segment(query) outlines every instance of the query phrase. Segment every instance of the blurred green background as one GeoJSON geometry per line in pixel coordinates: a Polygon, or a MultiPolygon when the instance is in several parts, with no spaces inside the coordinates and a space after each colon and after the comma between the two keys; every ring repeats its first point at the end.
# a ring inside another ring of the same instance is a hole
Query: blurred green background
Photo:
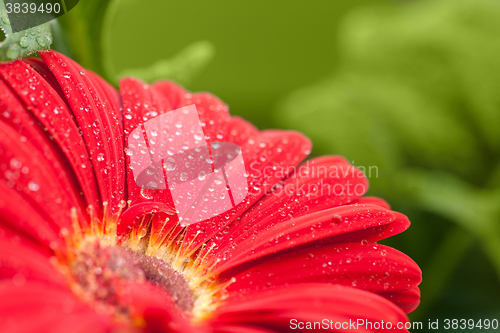
{"type": "Polygon", "coordinates": [[[240,115],[262,128],[289,128],[302,131],[314,141],[313,155],[341,154],[358,166],[378,166],[378,177],[372,174],[370,194],[383,197],[397,210],[410,217],[413,226],[406,232],[384,242],[411,256],[423,270],[421,305],[409,318],[427,323],[428,319],[500,319],[500,2],[496,0],[416,0],[412,1],[370,0],[273,0],[231,1],[227,0],[155,1],[124,0],[104,1],[81,0],[77,8],[60,19],[60,34],[55,36],[55,48],[62,50],[115,83],[121,75],[136,75],[147,81],[170,77],[193,91],[210,91],[227,103],[233,115],[240,115]],[[62,43],[65,33],[70,43],[62,43]]]}

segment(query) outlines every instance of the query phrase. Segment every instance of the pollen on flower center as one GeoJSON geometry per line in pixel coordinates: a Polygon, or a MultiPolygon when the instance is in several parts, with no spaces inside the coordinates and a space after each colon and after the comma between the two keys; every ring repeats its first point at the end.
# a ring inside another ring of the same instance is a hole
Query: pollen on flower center
{"type": "Polygon", "coordinates": [[[104,219],[97,218],[91,205],[87,208],[90,218],[90,224],[81,223],[74,208],[71,212],[73,227],[71,231],[65,228],[60,231],[66,242],[66,250],[62,251],[55,248],[58,259],[54,263],[69,280],[73,292],[99,312],[107,314],[122,322],[135,322],[139,320],[134,313],[134,306],[127,295],[127,287],[140,288],[142,283],[147,290],[147,284],[157,287],[160,296],[163,290],[166,303],[172,303],[194,322],[201,320],[218,306],[226,297],[226,287],[235,282],[234,278],[220,284],[217,277],[211,271],[205,260],[213,248],[213,244],[200,257],[196,254],[188,254],[182,247],[185,232],[179,233],[175,239],[168,239],[168,232],[161,237],[161,230],[155,232],[151,231],[151,220],[156,212],[150,212],[146,215],[135,217],[142,222],[134,226],[128,236],[123,238],[117,237],[117,225],[125,220],[127,212],[137,213],[130,208],[122,215],[121,210],[126,204],[121,204],[117,216],[107,216],[107,203],[104,203],[104,219]]]}
{"type": "Polygon", "coordinates": [[[81,296],[98,309],[104,312],[110,313],[119,318],[127,318],[130,309],[121,301],[119,288],[122,282],[131,282],[150,283],[164,290],[181,310],[188,312],[192,310],[194,302],[193,294],[183,276],[162,260],[157,258],[138,253],[128,248],[116,245],[104,246],[97,242],[88,242],[81,247],[69,265],[70,272],[74,282],[74,287],[81,296]]]}

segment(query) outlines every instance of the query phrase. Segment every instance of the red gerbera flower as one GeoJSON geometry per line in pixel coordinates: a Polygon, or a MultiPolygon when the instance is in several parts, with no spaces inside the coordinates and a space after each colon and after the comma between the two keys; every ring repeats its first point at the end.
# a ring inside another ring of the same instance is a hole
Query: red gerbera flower
{"type": "Polygon", "coordinates": [[[407,313],[415,309],[419,302],[420,269],[408,256],[376,242],[404,231],[411,224],[404,215],[390,210],[386,202],[378,198],[362,197],[368,184],[366,179],[342,157],[334,156],[313,159],[298,166],[311,150],[310,141],[298,132],[274,130],[260,131],[243,119],[230,116],[226,105],[208,93],[192,94],[169,81],[149,85],[132,78],[121,80],[119,93],[99,77],[61,54],[53,51],[39,53],[41,57],[0,65],[0,332],[107,332],[116,330],[149,331],[280,332],[318,324],[333,331],[349,330],[344,323],[362,320],[373,324],[359,329],[378,331],[392,326],[403,331],[407,313]],[[196,106],[206,140],[230,142],[240,145],[247,171],[248,193],[245,200],[227,212],[202,222],[185,227],[180,226],[170,191],[140,188],[134,181],[124,139],[137,127],[156,116],[192,104],[196,106]]]}

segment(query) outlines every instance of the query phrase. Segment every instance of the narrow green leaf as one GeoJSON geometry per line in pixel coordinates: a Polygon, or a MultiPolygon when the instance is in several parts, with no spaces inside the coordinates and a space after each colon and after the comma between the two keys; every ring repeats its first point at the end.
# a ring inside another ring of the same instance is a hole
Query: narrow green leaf
{"type": "Polygon", "coordinates": [[[407,186],[407,196],[427,210],[449,219],[479,239],[497,271],[500,279],[500,208],[498,204],[500,200],[500,189],[484,189],[476,188],[449,174],[444,173],[412,169],[398,174],[398,182],[407,186]]]}
{"type": "Polygon", "coordinates": [[[3,0],[0,0],[0,26],[5,36],[5,40],[0,43],[0,61],[10,61],[25,57],[37,51],[48,49],[52,42],[52,38],[50,30],[49,23],[45,23],[41,25],[15,33],[13,32],[3,0]]]}
{"type": "Polygon", "coordinates": [[[175,81],[184,85],[188,84],[193,77],[210,62],[214,55],[215,51],[213,44],[207,41],[199,41],[190,45],[171,59],[163,59],[156,62],[149,67],[134,69],[130,69],[123,71],[117,75],[116,79],[127,76],[134,76],[146,82],[152,82],[163,79],[170,79],[175,81]]]}
{"type": "MultiPolygon", "coordinates": [[[[138,68],[128,69],[118,72],[113,63],[111,46],[113,41],[112,28],[117,14],[120,8],[132,4],[135,0],[114,0],[109,3],[102,21],[101,44],[102,55],[101,59],[103,68],[107,78],[115,84],[117,84],[120,78],[127,76],[133,76],[149,83],[163,79],[170,79],[184,85],[188,84],[196,74],[200,72],[212,59],[215,53],[215,48],[213,44],[207,41],[198,41],[191,44],[171,59],[161,59],[149,66],[138,68]]],[[[133,22],[138,26],[141,22],[133,22]]]]}

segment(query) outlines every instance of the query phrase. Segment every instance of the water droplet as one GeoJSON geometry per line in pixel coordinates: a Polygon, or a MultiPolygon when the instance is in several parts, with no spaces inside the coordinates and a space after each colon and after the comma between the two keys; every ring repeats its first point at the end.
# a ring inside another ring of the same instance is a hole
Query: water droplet
{"type": "Polygon", "coordinates": [[[143,188],[141,188],[140,192],[141,196],[145,198],[146,199],[152,199],[154,198],[153,193],[151,190],[143,188]]]}
{"type": "Polygon", "coordinates": [[[142,237],[146,236],[147,232],[148,232],[147,228],[143,227],[137,231],[137,236],[140,238],[144,238],[142,237]]]}
{"type": "Polygon", "coordinates": [[[176,164],[174,163],[165,161],[164,163],[164,167],[166,171],[172,171],[176,169],[176,164]]]}
{"type": "Polygon", "coordinates": [[[33,181],[31,181],[28,183],[28,187],[31,191],[36,192],[40,189],[40,188],[39,184],[33,181]]]}
{"type": "Polygon", "coordinates": [[[146,184],[146,188],[151,189],[157,189],[158,187],[157,183],[153,181],[151,181],[146,184]]]}
{"type": "Polygon", "coordinates": [[[18,57],[20,52],[19,49],[20,48],[16,45],[11,45],[7,50],[6,54],[9,59],[14,59],[18,57]]]}
{"type": "Polygon", "coordinates": [[[12,278],[12,282],[14,285],[19,287],[20,286],[24,285],[26,281],[26,279],[24,275],[20,273],[16,273],[12,278]]]}
{"type": "Polygon", "coordinates": [[[24,37],[21,37],[20,42],[21,47],[25,48],[28,47],[29,43],[29,42],[28,38],[24,37]]]}
{"type": "Polygon", "coordinates": [[[36,40],[38,44],[42,47],[45,47],[46,45],[46,43],[44,39],[40,37],[37,37],[36,40]]]}
{"type": "Polygon", "coordinates": [[[334,215],[332,218],[332,222],[337,223],[341,223],[342,221],[342,216],[338,215],[334,215]]]}
{"type": "Polygon", "coordinates": [[[10,161],[10,167],[13,169],[20,169],[22,167],[22,163],[18,160],[16,158],[12,158],[10,161]]]}

